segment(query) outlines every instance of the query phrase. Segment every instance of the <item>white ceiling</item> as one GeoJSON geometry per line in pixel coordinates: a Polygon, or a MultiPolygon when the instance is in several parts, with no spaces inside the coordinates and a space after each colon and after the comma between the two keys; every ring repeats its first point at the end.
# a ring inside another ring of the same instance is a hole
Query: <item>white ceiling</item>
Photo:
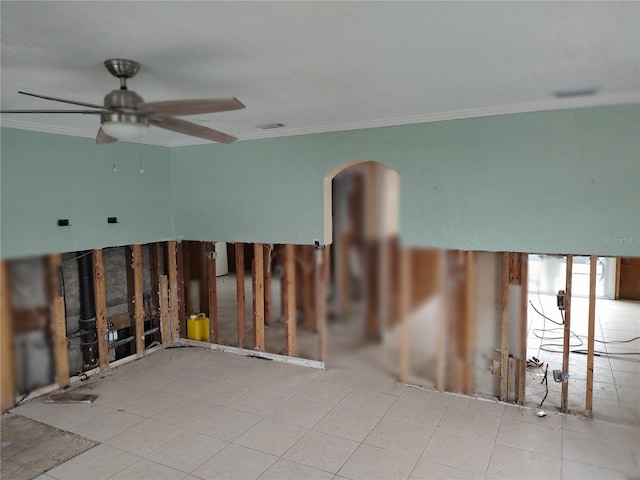
{"type": "MultiPolygon", "coordinates": [[[[623,103],[640,100],[640,4],[636,2],[406,2],[15,2],[1,1],[1,53],[2,109],[68,108],[62,104],[17,95],[18,90],[100,104],[104,94],[120,85],[101,65],[104,59],[116,57],[134,59],[142,64],[141,71],[128,85],[148,101],[191,98],[236,96],[247,106],[246,110],[185,118],[245,139],[398,124],[579,105],[623,103]],[[600,87],[595,96],[555,100],[552,90],[600,87]],[[257,130],[255,124],[282,122],[287,127],[272,131],[257,130]]],[[[2,115],[4,126],[91,136],[99,129],[98,116],[66,115],[2,115]]],[[[154,127],[142,142],[178,146],[202,141],[154,127]]]]}

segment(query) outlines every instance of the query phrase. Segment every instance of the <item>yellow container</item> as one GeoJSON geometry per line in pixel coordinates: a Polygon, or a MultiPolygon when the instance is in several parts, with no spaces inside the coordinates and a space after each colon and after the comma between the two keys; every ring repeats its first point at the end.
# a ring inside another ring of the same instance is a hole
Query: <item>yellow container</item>
{"type": "Polygon", "coordinates": [[[209,318],[203,313],[196,315],[191,315],[187,322],[187,335],[188,339],[199,341],[210,341],[210,335],[209,318]]]}

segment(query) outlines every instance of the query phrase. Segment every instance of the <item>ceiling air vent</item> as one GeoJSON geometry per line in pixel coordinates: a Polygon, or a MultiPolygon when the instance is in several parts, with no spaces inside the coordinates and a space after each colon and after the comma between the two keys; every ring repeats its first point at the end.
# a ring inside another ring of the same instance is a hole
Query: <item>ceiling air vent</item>
{"type": "Polygon", "coordinates": [[[553,91],[552,93],[555,97],[560,98],[566,98],[593,95],[598,92],[600,88],[596,86],[592,86],[588,87],[571,89],[562,89],[553,91]]]}
{"type": "Polygon", "coordinates": [[[257,128],[265,130],[279,128],[284,127],[285,125],[281,123],[270,123],[266,124],[256,125],[256,129],[257,128]]]}

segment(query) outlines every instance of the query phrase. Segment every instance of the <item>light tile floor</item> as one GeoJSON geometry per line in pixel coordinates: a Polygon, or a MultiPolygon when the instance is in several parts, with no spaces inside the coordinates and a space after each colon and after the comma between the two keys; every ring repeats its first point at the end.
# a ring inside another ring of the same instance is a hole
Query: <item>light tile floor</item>
{"type": "Polygon", "coordinates": [[[100,445],[48,471],[41,479],[147,479],[151,480],[172,479],[387,479],[466,478],[504,479],[637,478],[640,474],[640,431],[634,427],[552,413],[539,419],[533,410],[398,385],[372,369],[335,368],[323,371],[197,348],[174,348],[160,351],[92,379],[73,389],[100,394],[94,405],[55,405],[36,400],[11,410],[46,423],[61,423],[66,429],[100,441],[100,445]],[[156,382],[142,388],[135,382],[152,375],[156,382]],[[234,383],[243,378],[252,378],[251,382],[234,383]]]}
{"type": "MultiPolygon", "coordinates": [[[[625,423],[640,426],[640,302],[617,300],[596,299],[595,351],[603,353],[594,357],[594,378],[593,411],[594,418],[620,423],[625,423]],[[613,341],[633,340],[625,343],[601,343],[613,341]]],[[[552,353],[544,349],[562,351],[563,328],[544,319],[529,306],[528,358],[535,356],[545,363],[549,363],[549,394],[543,405],[548,409],[560,410],[561,383],[554,383],[551,373],[554,369],[562,370],[562,353],[552,353]],[[537,337],[544,335],[544,341],[537,337]]],[[[574,412],[585,412],[587,357],[583,354],[571,352],[569,358],[569,409],[574,412]]],[[[588,298],[574,296],[572,300],[571,329],[578,337],[571,336],[571,350],[586,350],[588,329],[588,298]]],[[[526,405],[539,405],[544,396],[545,390],[541,384],[541,372],[535,368],[528,368],[526,405]]],[[[561,322],[555,296],[538,295],[530,292],[529,298],[538,311],[542,311],[551,319],[561,322]]]]}

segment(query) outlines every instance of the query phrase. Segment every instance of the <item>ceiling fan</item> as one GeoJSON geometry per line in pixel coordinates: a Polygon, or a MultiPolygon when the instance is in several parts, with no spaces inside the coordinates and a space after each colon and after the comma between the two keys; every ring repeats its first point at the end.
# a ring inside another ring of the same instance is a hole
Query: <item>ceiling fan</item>
{"type": "Polygon", "coordinates": [[[127,89],[127,80],[135,76],[141,65],[137,62],[124,59],[109,59],[104,62],[105,67],[115,77],[120,78],[120,89],[111,91],[104,98],[104,105],[100,105],[51,97],[19,91],[20,94],[89,108],[93,110],[0,110],[2,114],[24,113],[43,114],[49,113],[60,114],[91,114],[100,115],[101,126],[96,137],[96,144],[114,143],[118,140],[130,140],[138,138],[145,134],[151,125],[177,132],[225,144],[235,142],[237,138],[216,130],[176,118],[178,116],[213,113],[242,109],[246,107],[236,98],[175,100],[145,103],[143,99],[135,92],[127,89]]]}

